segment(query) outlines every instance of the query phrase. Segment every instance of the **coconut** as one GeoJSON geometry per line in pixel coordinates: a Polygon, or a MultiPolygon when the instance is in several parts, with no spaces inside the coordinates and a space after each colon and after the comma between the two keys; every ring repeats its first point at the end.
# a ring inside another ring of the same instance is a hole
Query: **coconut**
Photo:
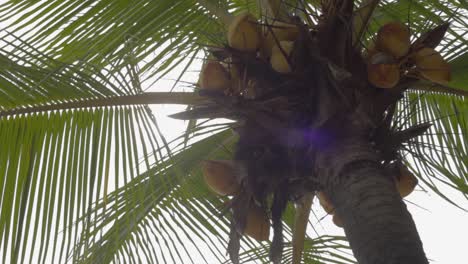
{"type": "Polygon", "coordinates": [[[401,165],[399,169],[400,174],[396,182],[396,185],[401,197],[405,197],[412,193],[418,183],[418,181],[416,177],[410,172],[406,166],[402,165],[401,165]]]}
{"type": "Polygon", "coordinates": [[[392,88],[397,84],[400,79],[400,73],[399,66],[390,55],[381,52],[374,54],[367,65],[368,81],[375,86],[381,88],[392,88]]]}
{"type": "Polygon", "coordinates": [[[200,74],[199,81],[200,88],[209,90],[218,91],[223,91],[229,88],[230,84],[229,74],[220,62],[212,60],[208,60],[204,65],[200,74]]]}
{"type": "Polygon", "coordinates": [[[343,228],[343,223],[340,217],[336,214],[334,214],[332,218],[333,223],[337,226],[341,228],[343,228]]]}
{"type": "Polygon", "coordinates": [[[270,227],[270,222],[268,216],[264,210],[260,207],[254,204],[249,207],[246,218],[246,224],[244,230],[244,234],[245,234],[259,241],[264,241],[269,239],[270,227]]]}
{"type": "Polygon", "coordinates": [[[325,211],[329,214],[333,214],[335,209],[328,197],[326,196],[324,192],[317,192],[317,196],[319,200],[320,205],[322,206],[325,211]]]}
{"type": "Polygon", "coordinates": [[[295,41],[299,33],[299,29],[296,24],[287,23],[280,21],[274,21],[271,25],[267,26],[263,41],[263,47],[262,49],[266,56],[267,57],[271,57],[272,49],[275,45],[277,43],[281,41],[295,41]]]}
{"type": "Polygon", "coordinates": [[[412,61],[415,63],[417,71],[425,78],[429,80],[434,82],[443,84],[449,82],[451,78],[450,66],[443,58],[440,53],[431,48],[423,48],[415,52],[411,57],[412,61]]]}
{"type": "Polygon", "coordinates": [[[410,47],[410,33],[409,28],[405,25],[399,22],[390,22],[381,27],[378,32],[377,37],[376,46],[378,50],[383,51],[397,58],[400,58],[408,54],[410,47]]]}
{"type": "Polygon", "coordinates": [[[247,11],[238,15],[233,19],[229,25],[228,32],[228,43],[230,47],[243,51],[254,51],[259,48],[261,43],[261,39],[260,30],[255,18],[250,14],[247,11]]]}
{"type": "Polygon", "coordinates": [[[220,160],[216,161],[212,160],[202,162],[202,168],[205,182],[210,188],[212,190],[216,193],[223,196],[227,195],[231,195],[239,191],[240,187],[238,180],[238,176],[240,172],[239,164],[237,164],[233,161],[229,160],[220,160]]]}
{"type": "Polygon", "coordinates": [[[292,71],[291,66],[288,61],[288,59],[292,51],[294,46],[294,42],[290,41],[280,41],[278,47],[278,45],[274,45],[272,49],[272,52],[270,60],[272,67],[275,71],[282,73],[289,73],[292,71]],[[284,56],[286,55],[287,57],[284,56]]]}

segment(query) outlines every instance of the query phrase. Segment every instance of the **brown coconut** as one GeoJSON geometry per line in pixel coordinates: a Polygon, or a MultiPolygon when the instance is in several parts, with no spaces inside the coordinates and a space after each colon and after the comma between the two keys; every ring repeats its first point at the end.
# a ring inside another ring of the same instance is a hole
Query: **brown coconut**
{"type": "Polygon", "coordinates": [[[266,27],[263,40],[263,47],[262,49],[266,56],[266,57],[270,57],[272,52],[272,48],[280,41],[295,41],[299,34],[299,29],[297,25],[280,21],[276,21],[266,27]]]}
{"type": "Polygon", "coordinates": [[[243,51],[253,51],[257,50],[260,46],[261,42],[261,33],[260,29],[256,20],[252,15],[247,12],[244,12],[234,17],[229,25],[228,30],[228,43],[230,47],[243,51]]]}
{"type": "Polygon", "coordinates": [[[325,211],[329,214],[333,214],[335,210],[334,206],[333,205],[329,199],[325,194],[326,193],[319,191],[321,192],[317,192],[317,197],[321,206],[322,206],[325,211]]]}
{"type": "Polygon", "coordinates": [[[378,50],[388,53],[396,58],[400,58],[408,54],[410,47],[410,32],[409,28],[405,25],[399,22],[390,22],[381,27],[377,33],[377,37],[376,46],[378,50]]]}
{"type": "Polygon", "coordinates": [[[280,40],[279,45],[274,45],[272,49],[272,52],[270,60],[271,65],[274,70],[281,73],[290,73],[292,70],[290,63],[288,62],[288,58],[289,58],[294,46],[294,42],[290,41],[281,41],[280,40]],[[287,57],[284,56],[286,55],[287,57]]]}
{"type": "Polygon", "coordinates": [[[333,223],[337,226],[341,228],[343,228],[343,223],[340,217],[336,214],[334,214],[332,218],[333,223]]]}
{"type": "Polygon", "coordinates": [[[229,88],[230,84],[229,74],[220,62],[212,60],[208,60],[204,65],[200,74],[199,81],[200,88],[209,90],[218,91],[223,91],[229,88]]]}
{"type": "Polygon", "coordinates": [[[238,180],[239,170],[240,172],[239,164],[237,164],[233,161],[229,160],[207,160],[202,163],[202,169],[205,181],[208,186],[216,193],[223,196],[228,195],[234,194],[239,191],[240,185],[238,180]]]}
{"type": "Polygon", "coordinates": [[[400,71],[399,66],[390,55],[386,54],[382,52],[380,52],[373,55],[370,59],[367,66],[368,81],[375,86],[381,88],[391,88],[395,86],[399,82],[400,78],[400,71]]]}
{"type": "Polygon", "coordinates": [[[405,197],[412,193],[417,185],[418,181],[416,177],[410,172],[406,166],[402,165],[401,165],[399,169],[399,173],[400,173],[399,177],[397,178],[396,185],[401,197],[405,197]]]}
{"type": "Polygon", "coordinates": [[[450,81],[451,77],[450,67],[449,63],[444,60],[440,53],[431,48],[422,48],[413,54],[411,57],[412,60],[416,66],[417,71],[425,78],[431,81],[444,84],[450,81]]]}
{"type": "Polygon", "coordinates": [[[259,241],[264,241],[269,239],[270,227],[270,222],[267,213],[260,207],[254,204],[253,203],[250,207],[246,217],[246,224],[244,230],[244,234],[245,234],[259,241]]]}

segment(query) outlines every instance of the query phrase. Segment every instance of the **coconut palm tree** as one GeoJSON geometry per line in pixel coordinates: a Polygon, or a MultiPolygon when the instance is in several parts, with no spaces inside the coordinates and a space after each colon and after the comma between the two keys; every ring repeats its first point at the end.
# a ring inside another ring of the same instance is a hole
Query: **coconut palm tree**
{"type": "Polygon", "coordinates": [[[0,7],[2,26],[0,84],[0,191],[0,250],[3,263],[83,262],[88,263],[124,262],[175,263],[226,262],[355,263],[348,253],[350,247],[358,263],[428,263],[416,227],[401,196],[411,192],[417,177],[420,185],[459,207],[440,187],[449,187],[467,197],[468,191],[468,103],[468,81],[464,70],[468,66],[467,11],[465,1],[314,1],[302,0],[216,1],[212,0],[146,1],[4,1],[0,7]],[[309,214],[314,194],[345,230],[346,238],[334,236],[312,236],[309,214]],[[187,120],[187,129],[181,136],[168,139],[149,104],[176,104],[188,107],[171,117],[187,120]],[[178,68],[174,87],[159,87],[159,80],[178,68]],[[225,192],[212,182],[220,179],[224,174],[235,189],[225,192]],[[189,77],[201,57],[204,63],[199,82],[189,77]],[[267,228],[262,229],[253,223],[263,218],[267,228]],[[257,217],[251,217],[253,207],[257,217]]]}

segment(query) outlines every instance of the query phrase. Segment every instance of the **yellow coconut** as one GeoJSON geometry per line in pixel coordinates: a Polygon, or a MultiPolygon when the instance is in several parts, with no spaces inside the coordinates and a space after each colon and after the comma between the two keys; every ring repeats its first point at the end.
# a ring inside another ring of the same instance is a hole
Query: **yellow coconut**
{"type": "Polygon", "coordinates": [[[398,82],[400,78],[399,68],[397,64],[369,64],[367,69],[368,73],[368,81],[377,87],[382,88],[391,88],[395,86],[398,82]]]}
{"type": "Polygon", "coordinates": [[[280,40],[279,45],[274,45],[272,49],[272,52],[270,60],[272,67],[275,71],[282,73],[288,73],[292,71],[291,65],[289,64],[288,60],[292,51],[294,46],[294,42],[290,41],[281,41],[280,40]],[[284,56],[286,55],[287,57],[284,56]]]}
{"type": "Polygon", "coordinates": [[[343,223],[340,217],[336,214],[334,214],[332,218],[333,223],[337,226],[341,228],[343,228],[343,223]]]}
{"type": "Polygon", "coordinates": [[[250,207],[246,217],[246,225],[243,233],[259,241],[264,241],[269,239],[270,227],[270,222],[268,216],[264,210],[260,207],[254,204],[253,203],[250,207]]]}
{"type": "Polygon", "coordinates": [[[269,25],[264,29],[266,30],[264,34],[263,43],[263,47],[262,49],[267,58],[271,56],[273,46],[277,43],[281,41],[295,41],[299,34],[299,29],[297,25],[280,21],[276,21],[269,25]]]}
{"type": "Polygon", "coordinates": [[[251,15],[247,11],[234,17],[232,21],[229,25],[228,32],[228,43],[230,47],[240,50],[245,51],[254,51],[260,47],[261,41],[261,36],[260,31],[257,20],[251,15]]]}
{"type": "Polygon", "coordinates": [[[443,58],[440,53],[431,48],[423,48],[411,55],[411,58],[414,62],[417,68],[417,71],[425,78],[429,80],[434,82],[443,84],[449,82],[451,78],[450,65],[443,58]]]}
{"type": "Polygon", "coordinates": [[[400,74],[399,65],[387,54],[381,52],[374,54],[368,63],[367,68],[368,77],[368,81],[375,86],[381,88],[392,88],[397,84],[400,79],[400,74]]]}
{"type": "Polygon", "coordinates": [[[229,74],[223,66],[218,61],[208,60],[204,65],[200,74],[199,81],[200,88],[209,90],[218,91],[223,91],[229,88],[230,84],[229,74]]]}
{"type": "Polygon", "coordinates": [[[401,164],[399,171],[400,175],[396,182],[396,185],[401,197],[405,197],[412,193],[417,185],[418,181],[416,177],[410,172],[406,166],[402,165],[401,164]]]}
{"type": "Polygon", "coordinates": [[[377,37],[376,46],[378,50],[383,51],[397,58],[400,58],[408,54],[410,47],[410,33],[409,28],[405,25],[399,22],[390,22],[381,27],[377,33],[377,37]]]}
{"type": "Polygon", "coordinates": [[[229,160],[209,160],[202,163],[202,168],[205,181],[212,191],[220,195],[231,195],[237,192],[240,188],[237,176],[239,173],[240,167],[239,169],[237,164],[233,161],[229,160]]]}
{"type": "Polygon", "coordinates": [[[329,214],[333,214],[335,209],[328,197],[326,196],[324,192],[317,192],[317,197],[321,206],[322,206],[325,211],[329,214]]]}

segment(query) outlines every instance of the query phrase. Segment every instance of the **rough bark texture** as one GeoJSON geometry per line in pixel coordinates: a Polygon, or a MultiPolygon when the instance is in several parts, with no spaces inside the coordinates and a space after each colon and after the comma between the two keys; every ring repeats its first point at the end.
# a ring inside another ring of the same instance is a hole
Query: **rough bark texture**
{"type": "Polygon", "coordinates": [[[373,149],[370,143],[355,138],[338,142],[318,155],[318,164],[319,180],[323,185],[323,189],[335,206],[337,214],[343,222],[345,232],[356,258],[360,264],[427,264],[428,261],[423,250],[422,245],[413,220],[397,190],[391,176],[387,175],[377,161],[378,154],[373,149]]]}

